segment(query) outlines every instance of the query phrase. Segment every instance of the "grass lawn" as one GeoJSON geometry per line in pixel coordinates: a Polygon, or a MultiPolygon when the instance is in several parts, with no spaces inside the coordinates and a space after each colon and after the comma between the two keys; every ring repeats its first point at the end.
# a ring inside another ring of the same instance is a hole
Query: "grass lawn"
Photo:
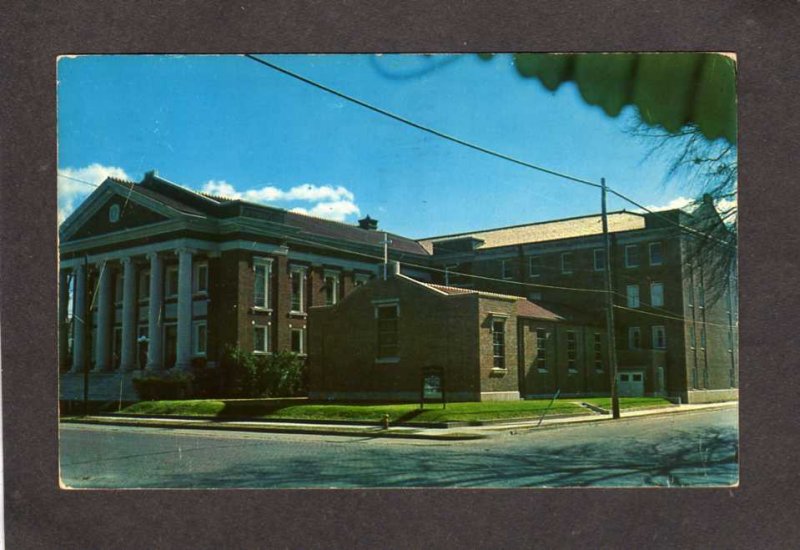
{"type": "MultiPolygon", "coordinates": [[[[550,403],[548,399],[512,401],[449,403],[445,409],[435,404],[426,404],[425,410],[419,410],[418,403],[394,404],[333,403],[314,403],[292,400],[244,399],[233,400],[142,401],[128,407],[121,412],[131,414],[154,415],[208,416],[220,418],[243,417],[267,419],[328,420],[378,422],[388,413],[391,422],[419,422],[478,421],[512,419],[537,418],[545,411],[550,403]]],[[[590,411],[580,406],[580,402],[588,402],[604,408],[610,408],[610,398],[586,398],[582,399],[559,399],[549,408],[548,415],[585,414],[590,411]]],[[[621,409],[660,406],[667,406],[669,402],[660,398],[621,398],[621,409]]]]}

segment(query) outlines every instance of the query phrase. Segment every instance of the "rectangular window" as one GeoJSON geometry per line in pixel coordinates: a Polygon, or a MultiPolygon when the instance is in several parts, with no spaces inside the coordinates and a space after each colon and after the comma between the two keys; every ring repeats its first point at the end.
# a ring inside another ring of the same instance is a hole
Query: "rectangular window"
{"type": "Polygon", "coordinates": [[[547,333],[545,329],[536,329],[536,350],[537,350],[535,362],[536,366],[539,371],[547,371],[547,348],[546,350],[547,333]]]}
{"type": "Polygon", "coordinates": [[[628,348],[631,350],[637,350],[641,349],[641,335],[639,327],[629,327],[628,332],[628,348]]]}
{"type": "Polygon", "coordinates": [[[305,329],[303,328],[291,328],[291,351],[299,355],[305,355],[305,341],[304,343],[305,329]]]}
{"type": "Polygon", "coordinates": [[[529,257],[529,278],[536,278],[541,276],[542,264],[542,257],[537,255],[529,257]]]}
{"type": "Polygon", "coordinates": [[[511,260],[501,260],[501,277],[504,279],[512,279],[513,277],[512,268],[512,264],[511,260]]]}
{"type": "Polygon", "coordinates": [[[291,311],[295,313],[300,313],[304,312],[305,293],[304,291],[306,275],[306,269],[294,267],[291,271],[291,311]]]}
{"type": "Polygon", "coordinates": [[[705,293],[704,286],[701,285],[698,289],[698,305],[700,308],[704,308],[705,304],[705,293]]]}
{"type": "Polygon", "coordinates": [[[602,249],[596,249],[593,251],[594,263],[594,271],[605,271],[605,251],[602,249]]]}
{"type": "Polygon", "coordinates": [[[577,334],[573,331],[566,331],[567,345],[567,362],[568,370],[573,371],[577,371],[577,334]]]}
{"type": "Polygon", "coordinates": [[[704,326],[700,330],[700,345],[701,349],[705,349],[706,345],[706,331],[704,326]]]}
{"type": "Polygon", "coordinates": [[[603,370],[602,343],[602,333],[594,333],[593,338],[593,348],[594,366],[595,370],[599,372],[603,370]]]}
{"type": "Polygon", "coordinates": [[[496,369],[505,369],[505,319],[495,319],[492,320],[492,333],[493,355],[493,367],[496,369]]]}
{"type": "Polygon", "coordinates": [[[165,297],[176,297],[178,292],[178,266],[169,266],[166,268],[165,287],[165,297]]]}
{"type": "Polygon", "coordinates": [[[571,274],[573,270],[573,255],[571,252],[561,253],[561,272],[564,274],[571,274]]]}
{"type": "Polygon", "coordinates": [[[650,305],[654,307],[662,307],[664,304],[664,287],[663,283],[653,282],[650,286],[650,305]]]}
{"type": "Polygon", "coordinates": [[[139,275],[139,287],[138,292],[139,300],[145,301],[149,300],[150,292],[150,270],[143,270],[139,275]]]}
{"type": "Polygon", "coordinates": [[[270,259],[256,258],[253,263],[254,277],[254,307],[266,309],[270,308],[270,297],[271,265],[272,263],[270,259]]]}
{"type": "Polygon", "coordinates": [[[256,325],[258,326],[254,326],[254,340],[253,351],[257,354],[262,354],[269,353],[270,349],[269,342],[269,326],[256,325]]]}
{"type": "Polygon", "coordinates": [[[193,293],[207,293],[208,289],[208,264],[204,262],[202,263],[198,263],[194,265],[193,282],[193,293]]]}
{"type": "Polygon", "coordinates": [[[649,244],[649,265],[654,266],[662,265],[663,261],[662,250],[662,244],[659,242],[654,242],[649,244]]]}
{"type": "Polygon", "coordinates": [[[357,272],[354,276],[354,286],[357,287],[362,286],[367,283],[370,279],[370,275],[358,273],[357,272]]]}
{"type": "Polygon", "coordinates": [[[640,266],[639,253],[639,245],[626,245],[625,248],[625,268],[634,268],[640,266]]]}
{"type": "Polygon", "coordinates": [[[193,354],[196,356],[205,356],[207,347],[207,325],[206,321],[197,321],[193,323],[193,354]]]}
{"type": "Polygon", "coordinates": [[[664,326],[652,326],[652,345],[653,349],[666,349],[666,335],[664,326]]]}
{"type": "Polygon", "coordinates": [[[397,304],[389,304],[385,305],[377,305],[376,310],[378,337],[378,358],[382,358],[397,357],[399,352],[398,339],[398,321],[399,313],[397,304]]]}
{"type": "Polygon", "coordinates": [[[340,275],[338,272],[326,271],[324,279],[325,295],[325,305],[334,305],[338,303],[340,284],[340,275]]]}
{"type": "Polygon", "coordinates": [[[690,344],[690,348],[693,349],[696,347],[696,332],[694,324],[690,324],[689,326],[690,344]]]}
{"type": "Polygon", "coordinates": [[[542,293],[540,292],[532,292],[528,293],[528,299],[532,301],[541,301],[542,299],[542,293]]]}
{"type": "Polygon", "coordinates": [[[627,303],[627,307],[632,308],[639,308],[640,304],[639,287],[638,285],[627,285],[626,289],[627,303]]]}

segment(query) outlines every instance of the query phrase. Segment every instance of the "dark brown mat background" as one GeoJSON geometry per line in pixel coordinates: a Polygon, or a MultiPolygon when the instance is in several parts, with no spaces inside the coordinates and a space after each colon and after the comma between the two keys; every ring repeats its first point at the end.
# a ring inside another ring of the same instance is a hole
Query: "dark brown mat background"
{"type": "Polygon", "coordinates": [[[800,308],[797,275],[800,252],[797,229],[798,175],[798,6],[782,1],[581,2],[570,0],[531,2],[368,2],[358,1],[278,2],[30,1],[7,0],[0,12],[0,278],[7,547],[11,549],[52,548],[503,548],[535,547],[760,548],[793,547],[800,538],[796,485],[799,476],[797,313],[800,308]],[[741,141],[741,487],[737,489],[543,490],[313,490],[60,491],[57,464],[55,55],[67,53],[120,52],[183,52],[568,51],[616,51],[706,50],[738,52],[741,141]]]}

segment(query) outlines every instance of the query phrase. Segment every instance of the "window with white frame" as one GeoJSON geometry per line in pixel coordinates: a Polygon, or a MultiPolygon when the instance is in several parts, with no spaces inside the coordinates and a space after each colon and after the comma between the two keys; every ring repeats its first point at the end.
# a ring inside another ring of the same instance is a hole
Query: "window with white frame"
{"type": "Polygon", "coordinates": [[[625,268],[634,268],[640,266],[639,251],[639,245],[633,244],[635,245],[625,245],[625,268]]]}
{"type": "Polygon", "coordinates": [[[506,319],[502,318],[493,317],[491,322],[493,353],[493,368],[498,369],[505,369],[505,331],[506,319]]]}
{"type": "Polygon", "coordinates": [[[637,350],[641,349],[641,332],[639,327],[628,327],[628,348],[631,350],[637,350]]]}
{"type": "Polygon", "coordinates": [[[340,273],[336,271],[326,271],[324,275],[325,305],[334,305],[338,303],[340,288],[340,273]]]}
{"type": "Polygon", "coordinates": [[[569,252],[565,252],[561,254],[561,272],[564,274],[571,274],[573,271],[573,253],[569,252]]]}
{"type": "Polygon", "coordinates": [[[627,285],[626,287],[627,307],[632,308],[639,308],[640,302],[639,285],[627,285]]]}
{"type": "Polygon", "coordinates": [[[666,349],[666,334],[664,326],[652,326],[652,349],[666,349]]]}
{"type": "Polygon", "coordinates": [[[377,359],[398,357],[399,352],[399,327],[398,323],[399,313],[399,306],[396,302],[386,304],[376,304],[376,309],[375,314],[377,322],[377,359]]]}
{"type": "Polygon", "coordinates": [[[649,244],[649,265],[654,266],[662,265],[663,261],[662,246],[662,242],[653,242],[649,244]]]}
{"type": "Polygon", "coordinates": [[[268,325],[255,325],[253,329],[254,330],[253,343],[253,352],[257,354],[265,354],[270,352],[270,330],[268,325]]]}
{"type": "Polygon", "coordinates": [[[599,372],[603,370],[602,342],[602,333],[593,333],[593,350],[594,366],[595,370],[599,372]]]}
{"type": "Polygon", "coordinates": [[[254,282],[254,307],[264,309],[270,308],[270,291],[271,272],[272,260],[263,258],[255,258],[253,262],[254,282]]]}
{"type": "Polygon", "coordinates": [[[291,328],[291,351],[299,355],[305,355],[305,328],[291,328]]]}
{"type": "Polygon", "coordinates": [[[306,270],[304,267],[295,266],[291,268],[290,276],[291,290],[291,305],[290,303],[291,312],[297,313],[301,313],[305,311],[305,292],[306,270]]]}
{"type": "Polygon", "coordinates": [[[569,371],[577,371],[577,335],[575,331],[566,331],[567,349],[567,365],[569,371]]]}
{"type": "Polygon", "coordinates": [[[139,300],[144,301],[148,301],[150,294],[150,270],[142,270],[139,274],[139,287],[138,292],[139,300]]]}
{"type": "Polygon", "coordinates": [[[536,329],[536,352],[535,365],[539,371],[547,371],[547,331],[544,329],[536,329]]]}
{"type": "Polygon", "coordinates": [[[354,286],[357,287],[362,286],[367,283],[370,279],[370,275],[361,273],[356,273],[354,276],[354,286]]]}
{"type": "Polygon", "coordinates": [[[176,297],[178,293],[178,266],[174,265],[167,267],[165,273],[165,297],[176,297]]]}
{"type": "Polygon", "coordinates": [[[660,307],[664,305],[664,287],[663,283],[657,282],[653,282],[650,286],[650,305],[654,307],[660,307]]]}
{"type": "Polygon", "coordinates": [[[208,262],[199,262],[194,265],[193,270],[193,293],[207,293],[208,289],[208,262]]]}
{"type": "Polygon", "coordinates": [[[529,256],[529,278],[537,278],[541,276],[542,268],[542,257],[539,255],[529,256]]]}
{"type": "Polygon", "coordinates": [[[204,321],[195,321],[193,324],[193,339],[192,344],[193,354],[196,356],[205,356],[207,348],[207,322],[203,320],[204,321]]]}
{"type": "Polygon", "coordinates": [[[594,265],[594,271],[601,271],[605,270],[605,250],[601,249],[594,249],[593,253],[594,265]]]}
{"type": "Polygon", "coordinates": [[[698,305],[701,309],[705,307],[705,290],[703,285],[701,284],[698,289],[698,305]]]}
{"type": "Polygon", "coordinates": [[[504,279],[513,279],[512,264],[512,260],[501,260],[501,277],[504,279]]]}

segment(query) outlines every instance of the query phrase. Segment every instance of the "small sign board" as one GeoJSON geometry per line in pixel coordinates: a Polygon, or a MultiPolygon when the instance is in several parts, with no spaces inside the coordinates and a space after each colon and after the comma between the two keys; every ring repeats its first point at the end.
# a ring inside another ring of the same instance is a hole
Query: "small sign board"
{"type": "Polygon", "coordinates": [[[424,408],[425,402],[440,402],[443,408],[446,408],[446,399],[445,388],[444,369],[439,366],[422,367],[421,374],[421,391],[420,408],[424,408]]]}

